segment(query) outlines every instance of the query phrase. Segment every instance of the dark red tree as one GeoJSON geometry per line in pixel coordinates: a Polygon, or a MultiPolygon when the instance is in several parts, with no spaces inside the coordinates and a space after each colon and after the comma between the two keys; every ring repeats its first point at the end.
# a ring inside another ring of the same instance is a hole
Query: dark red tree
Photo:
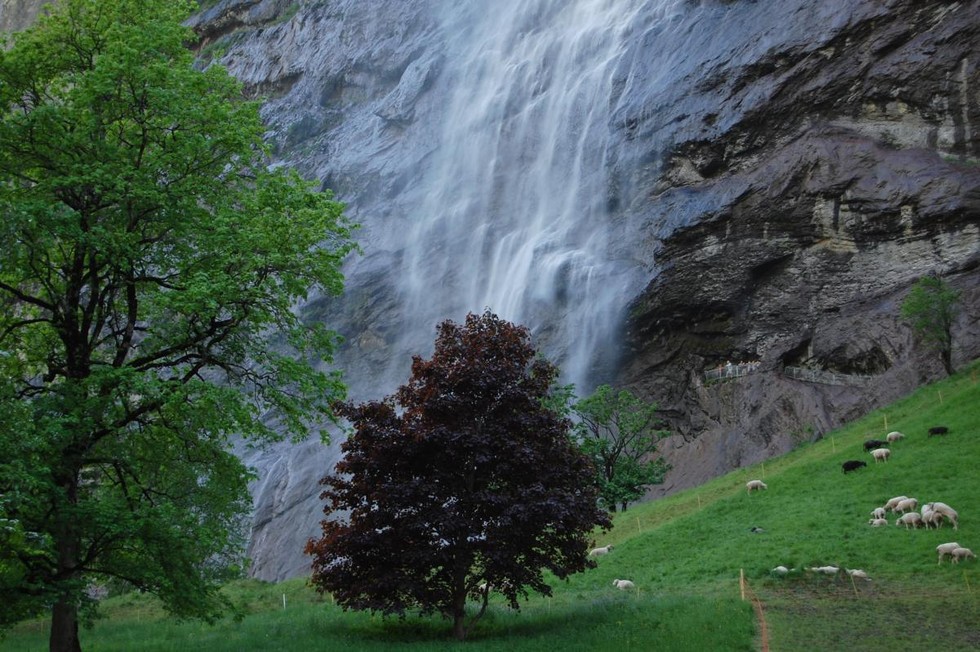
{"type": "Polygon", "coordinates": [[[556,366],[536,356],[526,328],[509,323],[488,312],[481,316],[469,314],[463,327],[448,320],[440,325],[431,361],[414,356],[410,381],[383,401],[341,405],[337,412],[352,422],[354,431],[343,446],[345,457],[336,467],[336,474],[323,478],[326,521],[322,521],[323,537],[308,541],[305,552],[313,556],[311,582],[321,593],[330,592],[344,609],[369,610],[402,617],[416,608],[423,615],[438,613],[453,621],[453,634],[461,640],[484,613],[490,592],[500,592],[515,610],[530,591],[550,595],[542,570],[547,569],[560,579],[594,566],[586,554],[594,527],[611,528],[607,513],[598,507],[591,460],[577,451],[569,436],[571,423],[542,404],[557,376],[556,366]],[[467,620],[466,600],[478,601],[467,620]]]}

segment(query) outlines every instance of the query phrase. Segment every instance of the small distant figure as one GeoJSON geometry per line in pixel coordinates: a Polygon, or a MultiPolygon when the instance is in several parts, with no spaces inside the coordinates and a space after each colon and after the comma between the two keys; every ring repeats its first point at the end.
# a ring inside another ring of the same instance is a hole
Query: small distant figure
{"type": "Polygon", "coordinates": [[[757,480],[751,480],[746,483],[747,492],[750,493],[755,490],[768,489],[767,485],[763,481],[755,479],[757,480]]]}
{"type": "Polygon", "coordinates": [[[866,462],[857,460],[846,460],[842,465],[842,469],[844,474],[851,472],[863,467],[867,466],[866,462]]]}
{"type": "Polygon", "coordinates": [[[948,427],[944,426],[935,426],[928,429],[928,436],[942,436],[947,435],[949,431],[948,427]]]}
{"type": "Polygon", "coordinates": [[[751,533],[759,534],[763,533],[766,531],[762,528],[757,526],[755,526],[749,529],[751,533]]]}

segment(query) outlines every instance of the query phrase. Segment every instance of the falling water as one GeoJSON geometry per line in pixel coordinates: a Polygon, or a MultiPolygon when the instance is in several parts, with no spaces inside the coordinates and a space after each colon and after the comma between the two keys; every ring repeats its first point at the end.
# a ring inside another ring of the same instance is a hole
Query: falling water
{"type": "Polygon", "coordinates": [[[594,380],[631,290],[637,287],[633,265],[611,256],[610,222],[615,216],[609,189],[608,145],[615,100],[614,78],[632,32],[668,17],[677,0],[494,0],[491,12],[484,3],[446,1],[443,28],[448,37],[447,73],[452,91],[434,161],[422,181],[425,201],[413,216],[398,284],[407,313],[402,327],[410,349],[421,350],[439,321],[489,309],[504,318],[530,327],[538,344],[562,367],[565,379],[580,386],[594,380]]]}

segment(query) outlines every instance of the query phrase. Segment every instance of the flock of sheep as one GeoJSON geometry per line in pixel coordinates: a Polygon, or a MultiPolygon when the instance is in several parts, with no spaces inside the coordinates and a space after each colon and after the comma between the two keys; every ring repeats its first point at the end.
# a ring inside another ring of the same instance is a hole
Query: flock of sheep
{"type": "MultiPolygon", "coordinates": [[[[873,527],[888,526],[887,513],[901,514],[894,525],[909,528],[925,527],[939,529],[947,519],[952,525],[954,530],[958,529],[958,512],[945,503],[936,501],[924,504],[918,513],[918,500],[904,495],[892,498],[883,505],[872,510],[869,524],[873,527]]],[[[876,463],[887,462],[891,454],[889,446],[906,437],[900,432],[894,431],[887,434],[884,440],[871,439],[863,443],[864,450],[871,454],[876,463]]],[[[972,551],[955,541],[937,545],[938,563],[942,563],[943,557],[949,556],[953,564],[962,560],[977,557],[972,551]]],[[[842,570],[839,566],[828,566],[806,567],[805,571],[835,576],[842,570]]],[[[847,460],[841,465],[845,474],[866,466],[866,462],[858,460],[847,460]]],[[[746,489],[748,493],[769,488],[762,480],[754,479],[746,482],[746,489]]],[[[866,570],[843,568],[844,572],[852,578],[870,580],[866,570]]],[[[589,557],[602,557],[614,549],[613,545],[593,548],[589,553],[589,557]]],[[[623,590],[634,589],[635,585],[631,580],[613,579],[613,587],[623,590]]],[[[784,576],[797,570],[780,565],[770,570],[773,575],[784,576]]],[[[949,432],[945,426],[929,428],[929,436],[944,435],[949,432]]],[[[752,528],[753,532],[762,532],[761,528],[752,528]]]]}
{"type": "MultiPolygon", "coordinates": [[[[958,512],[945,503],[936,501],[924,504],[918,513],[919,503],[917,499],[902,495],[890,499],[883,506],[873,509],[868,523],[873,527],[888,526],[887,513],[902,514],[895,521],[895,526],[904,526],[908,529],[922,527],[939,529],[947,519],[952,525],[954,530],[958,529],[958,512]]],[[[900,432],[894,431],[887,434],[884,440],[871,439],[863,443],[864,450],[872,455],[876,463],[887,462],[891,454],[889,446],[906,437],[900,432]]],[[[977,558],[972,551],[956,542],[950,542],[937,545],[938,563],[941,563],[944,557],[949,556],[954,564],[964,559],[977,558]]],[[[847,460],[842,465],[842,469],[845,474],[866,466],[866,462],[858,460],[847,460]]],[[[807,571],[830,575],[837,575],[841,569],[834,566],[807,567],[807,571]]],[[[746,488],[749,493],[761,489],[767,489],[767,485],[760,480],[751,480],[746,483],[746,488]]],[[[847,574],[854,578],[870,579],[865,571],[858,569],[844,569],[847,574]]],[[[929,429],[929,436],[947,435],[949,429],[944,426],[937,426],[929,429]]],[[[784,566],[777,566],[771,570],[772,575],[785,576],[792,571],[784,566]]]]}

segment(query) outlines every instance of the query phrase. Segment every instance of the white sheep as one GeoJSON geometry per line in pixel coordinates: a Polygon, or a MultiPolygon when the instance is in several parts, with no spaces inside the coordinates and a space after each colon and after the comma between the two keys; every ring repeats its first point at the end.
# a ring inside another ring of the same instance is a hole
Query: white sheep
{"type": "Polygon", "coordinates": [[[746,483],[747,492],[751,493],[754,490],[763,489],[767,489],[767,485],[761,480],[751,480],[746,483]]]}
{"type": "Polygon", "coordinates": [[[890,450],[887,448],[877,448],[869,452],[874,458],[876,463],[880,461],[887,461],[890,455],[890,450]]]}
{"type": "Polygon", "coordinates": [[[958,563],[962,559],[972,558],[976,559],[976,555],[969,549],[964,547],[959,547],[951,551],[952,559],[952,563],[958,563]]]}
{"type": "Polygon", "coordinates": [[[911,510],[915,510],[918,505],[917,499],[913,498],[908,498],[902,501],[901,501],[895,506],[894,511],[904,513],[911,510]]]}
{"type": "Polygon", "coordinates": [[[807,570],[818,573],[829,575],[836,575],[840,571],[839,567],[830,566],[813,567],[807,568],[807,570]]]}
{"type": "Polygon", "coordinates": [[[928,528],[935,528],[937,529],[941,527],[943,520],[943,515],[936,511],[923,507],[921,514],[922,514],[922,523],[928,528]]]}
{"type": "Polygon", "coordinates": [[[930,503],[932,510],[941,514],[950,520],[953,525],[955,531],[958,529],[958,513],[947,504],[940,502],[933,502],[935,503],[930,503]]]}
{"type": "Polygon", "coordinates": [[[890,443],[894,443],[896,441],[905,437],[904,434],[898,431],[894,431],[886,434],[886,441],[890,443]]]}
{"type": "Polygon", "coordinates": [[[879,507],[874,509],[871,513],[872,519],[882,519],[886,518],[886,509],[882,507],[879,507]]]}
{"type": "Polygon", "coordinates": [[[909,497],[902,495],[893,498],[887,501],[882,509],[894,511],[894,507],[903,500],[907,500],[909,497]]]}
{"type": "Polygon", "coordinates": [[[870,581],[870,578],[864,570],[858,569],[846,569],[847,574],[853,578],[864,579],[870,581]]]}
{"type": "Polygon", "coordinates": [[[602,556],[607,554],[614,549],[614,545],[607,545],[607,546],[595,548],[590,551],[589,554],[590,557],[597,557],[602,556]]]}
{"type": "Polygon", "coordinates": [[[635,585],[631,580],[618,579],[613,579],[613,586],[621,590],[635,589],[635,585]]]}
{"type": "Polygon", "coordinates": [[[780,565],[769,571],[773,574],[782,575],[786,575],[789,573],[789,569],[782,565],[780,565]]]}
{"type": "Polygon", "coordinates": [[[921,515],[917,512],[909,512],[904,514],[896,520],[895,526],[904,525],[907,530],[910,526],[914,528],[919,526],[922,522],[921,515]]]}
{"type": "Polygon", "coordinates": [[[888,521],[884,518],[877,518],[873,519],[869,519],[869,524],[873,527],[877,527],[888,526],[888,521]]]}
{"type": "Polygon", "coordinates": [[[951,555],[954,550],[961,548],[960,544],[957,542],[949,542],[938,545],[936,548],[938,555],[937,565],[941,563],[942,559],[947,555],[951,555]]]}

